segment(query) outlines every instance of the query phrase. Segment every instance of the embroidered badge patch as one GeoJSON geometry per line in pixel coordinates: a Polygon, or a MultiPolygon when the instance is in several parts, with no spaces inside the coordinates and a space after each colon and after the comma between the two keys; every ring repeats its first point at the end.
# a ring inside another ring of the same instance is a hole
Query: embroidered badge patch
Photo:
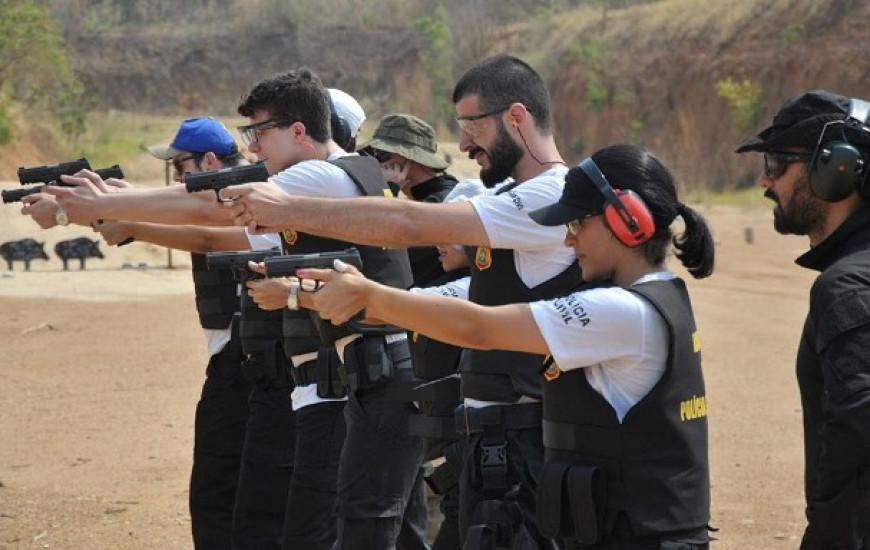
{"type": "Polygon", "coordinates": [[[541,373],[544,378],[548,382],[552,381],[556,379],[561,375],[562,371],[556,363],[551,355],[547,355],[544,359],[541,373]]]}
{"type": "Polygon", "coordinates": [[[475,255],[475,264],[478,270],[482,271],[487,269],[491,267],[492,263],[492,259],[491,250],[486,247],[477,247],[475,255]]]}
{"type": "Polygon", "coordinates": [[[298,233],[294,229],[290,229],[282,231],[282,237],[286,242],[288,246],[294,245],[298,239],[298,233]]]}
{"type": "Polygon", "coordinates": [[[558,365],[554,362],[552,362],[543,373],[543,375],[546,381],[550,382],[556,379],[560,376],[562,372],[558,365]]]}

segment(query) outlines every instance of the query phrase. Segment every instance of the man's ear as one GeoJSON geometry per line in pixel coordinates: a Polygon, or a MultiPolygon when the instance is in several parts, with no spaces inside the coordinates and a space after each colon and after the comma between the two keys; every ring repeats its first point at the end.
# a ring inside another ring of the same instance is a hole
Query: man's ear
{"type": "Polygon", "coordinates": [[[509,122],[512,127],[518,127],[529,114],[524,105],[520,103],[513,103],[508,109],[509,122]]]}
{"type": "Polygon", "coordinates": [[[307,135],[307,130],[305,126],[302,122],[297,121],[290,126],[290,130],[294,139],[298,142],[304,140],[307,135]]]}
{"type": "Polygon", "coordinates": [[[203,171],[212,171],[220,169],[222,166],[222,164],[215,153],[211,152],[207,152],[203,157],[201,164],[203,171]]]}

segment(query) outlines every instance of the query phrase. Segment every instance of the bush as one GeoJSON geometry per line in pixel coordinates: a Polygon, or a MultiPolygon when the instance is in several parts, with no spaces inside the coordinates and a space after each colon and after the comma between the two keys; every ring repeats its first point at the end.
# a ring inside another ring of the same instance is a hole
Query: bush
{"type": "Polygon", "coordinates": [[[746,78],[739,82],[729,77],[714,83],[718,96],[727,102],[732,112],[732,123],[739,132],[746,133],[756,127],[763,112],[764,106],[763,102],[764,94],[762,86],[746,78]]]}

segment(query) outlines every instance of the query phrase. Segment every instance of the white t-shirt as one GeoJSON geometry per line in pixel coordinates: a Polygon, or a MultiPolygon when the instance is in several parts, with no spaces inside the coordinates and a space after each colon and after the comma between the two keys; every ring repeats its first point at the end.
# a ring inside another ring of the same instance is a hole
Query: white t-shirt
{"type": "Polygon", "coordinates": [[[531,288],[551,279],[565,270],[575,259],[573,250],[563,244],[566,230],[564,226],[549,227],[538,224],[528,217],[528,212],[558,202],[563,190],[567,167],[558,165],[516,186],[509,191],[496,195],[497,188],[487,190],[484,194],[469,199],[483,225],[492,248],[512,249],[518,274],[523,282],[531,288]]]}
{"type": "Polygon", "coordinates": [[[446,283],[438,286],[424,287],[412,287],[410,291],[416,293],[430,295],[439,295],[463,299],[467,301],[469,291],[470,277],[466,276],[446,283]]]}
{"type": "MultiPolygon", "coordinates": [[[[328,162],[316,160],[311,160],[298,163],[272,176],[270,180],[288,194],[299,196],[337,198],[347,198],[360,196],[361,192],[356,184],[342,168],[328,162]]],[[[291,395],[293,411],[313,404],[330,401],[342,401],[347,399],[324,399],[317,395],[316,384],[295,387],[291,395]]],[[[347,156],[357,156],[343,151],[330,155],[329,160],[347,156]]],[[[294,362],[298,364],[300,360],[311,359],[314,354],[306,354],[306,357],[294,357],[294,362]]]]}
{"type": "MultiPolygon", "coordinates": [[[[530,303],[531,312],[555,362],[563,372],[584,367],[588,382],[614,408],[621,423],[629,410],[652,389],[664,372],[668,356],[669,336],[666,321],[649,301],[623,288],[614,286],[579,291],[564,297],[530,303]]],[[[676,277],[672,272],[664,271],[644,276],[633,284],[652,281],[669,280],[676,277]]]]}

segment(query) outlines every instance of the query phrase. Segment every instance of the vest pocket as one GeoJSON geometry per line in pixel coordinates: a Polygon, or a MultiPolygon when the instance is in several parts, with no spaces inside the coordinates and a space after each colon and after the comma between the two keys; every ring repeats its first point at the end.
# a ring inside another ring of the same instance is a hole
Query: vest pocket
{"type": "Polygon", "coordinates": [[[596,544],[601,541],[604,535],[604,517],[606,497],[606,484],[603,471],[594,466],[573,465],[568,463],[552,461],[545,464],[539,477],[536,515],[539,528],[544,535],[553,538],[565,538],[584,544],[596,544]]]}

